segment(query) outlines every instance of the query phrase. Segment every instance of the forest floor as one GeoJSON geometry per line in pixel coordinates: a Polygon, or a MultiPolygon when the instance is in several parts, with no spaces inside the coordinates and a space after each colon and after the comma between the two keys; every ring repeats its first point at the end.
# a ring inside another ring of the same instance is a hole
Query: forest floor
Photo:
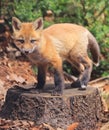
{"type": "MultiPolygon", "coordinates": [[[[15,85],[18,85],[23,84],[23,85],[36,83],[37,82],[36,77],[35,71],[30,63],[27,58],[23,56],[17,51],[12,48],[8,48],[8,52],[0,51],[0,111],[4,102],[7,90],[15,85]]],[[[39,127],[35,126],[34,122],[30,121],[15,120],[15,121],[3,119],[4,118],[0,118],[0,130],[38,130],[45,126],[44,125],[39,127]]],[[[105,92],[107,96],[106,100],[107,99],[109,98],[109,84],[106,83],[101,89],[104,95],[105,92]]],[[[45,79],[49,82],[53,82],[53,77],[51,74],[47,73],[47,78],[45,79]]],[[[107,103],[109,103],[109,100],[105,101],[104,102],[104,107],[107,114],[108,112],[108,107],[109,107],[107,103]]],[[[99,130],[109,130],[109,123],[107,123],[104,129],[104,124],[103,127],[99,130]]],[[[76,129],[77,123],[73,123],[75,124],[71,125],[71,129],[68,130],[74,130],[75,127],[76,129]]],[[[51,126],[47,126],[48,128],[51,126]]]]}

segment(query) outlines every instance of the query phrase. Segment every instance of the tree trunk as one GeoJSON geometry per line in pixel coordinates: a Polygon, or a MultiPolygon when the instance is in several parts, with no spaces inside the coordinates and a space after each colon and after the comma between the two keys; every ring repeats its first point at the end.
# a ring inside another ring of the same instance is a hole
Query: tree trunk
{"type": "Polygon", "coordinates": [[[78,122],[79,124],[77,130],[96,130],[96,126],[98,122],[99,122],[103,115],[103,107],[100,95],[98,89],[92,87],[88,87],[87,90],[83,91],[79,90],[76,88],[69,89],[65,89],[64,92],[63,96],[51,96],[50,91],[51,93],[52,89],[46,87],[45,92],[39,94],[34,91],[29,91],[12,87],[14,88],[9,89],[7,93],[5,102],[0,113],[1,117],[5,117],[7,119],[14,119],[29,120],[34,121],[37,123],[35,124],[47,123],[56,128],[58,127],[66,129],[66,127],[73,123],[74,122],[78,122]]]}

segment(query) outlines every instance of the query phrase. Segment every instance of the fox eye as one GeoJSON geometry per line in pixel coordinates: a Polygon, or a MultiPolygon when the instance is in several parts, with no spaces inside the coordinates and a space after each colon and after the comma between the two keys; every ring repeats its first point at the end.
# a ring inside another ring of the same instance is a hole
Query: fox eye
{"type": "Polygon", "coordinates": [[[31,43],[34,43],[38,40],[33,39],[35,40],[30,40],[31,43]]]}
{"type": "Polygon", "coordinates": [[[25,40],[21,39],[16,40],[21,43],[24,43],[24,41],[25,40]]]}

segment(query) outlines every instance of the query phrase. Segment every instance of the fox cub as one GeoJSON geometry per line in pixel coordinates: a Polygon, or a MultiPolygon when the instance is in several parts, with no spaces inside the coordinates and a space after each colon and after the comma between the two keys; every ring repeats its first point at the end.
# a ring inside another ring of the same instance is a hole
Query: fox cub
{"type": "Polygon", "coordinates": [[[18,18],[14,17],[12,18],[13,36],[15,45],[19,48],[22,53],[25,53],[32,63],[36,64],[38,68],[38,77],[37,75],[38,82],[36,88],[40,90],[44,88],[46,76],[46,72],[49,65],[52,65],[54,69],[54,80],[55,88],[52,94],[53,95],[59,95],[63,94],[64,84],[64,79],[63,75],[62,64],[63,60],[65,60],[78,69],[80,73],[80,75],[78,78],[77,82],[80,89],[86,89],[88,82],[90,79],[90,77],[92,69],[92,65],[95,64],[97,67],[99,64],[100,51],[99,46],[94,36],[85,28],[81,26],[74,24],[67,23],[55,24],[45,29],[43,29],[43,19],[41,18],[36,19],[36,21],[32,22],[22,23],[18,18]],[[88,49],[89,49],[92,55],[93,62],[88,56],[88,49]]]}

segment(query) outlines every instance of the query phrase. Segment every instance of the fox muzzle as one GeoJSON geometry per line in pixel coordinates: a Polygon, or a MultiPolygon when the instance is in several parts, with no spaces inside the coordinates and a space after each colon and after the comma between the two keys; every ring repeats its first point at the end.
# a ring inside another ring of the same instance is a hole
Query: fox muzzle
{"type": "Polygon", "coordinates": [[[28,54],[28,53],[32,53],[36,50],[36,46],[35,46],[31,49],[23,49],[25,48],[21,49],[22,52],[28,54]]]}

